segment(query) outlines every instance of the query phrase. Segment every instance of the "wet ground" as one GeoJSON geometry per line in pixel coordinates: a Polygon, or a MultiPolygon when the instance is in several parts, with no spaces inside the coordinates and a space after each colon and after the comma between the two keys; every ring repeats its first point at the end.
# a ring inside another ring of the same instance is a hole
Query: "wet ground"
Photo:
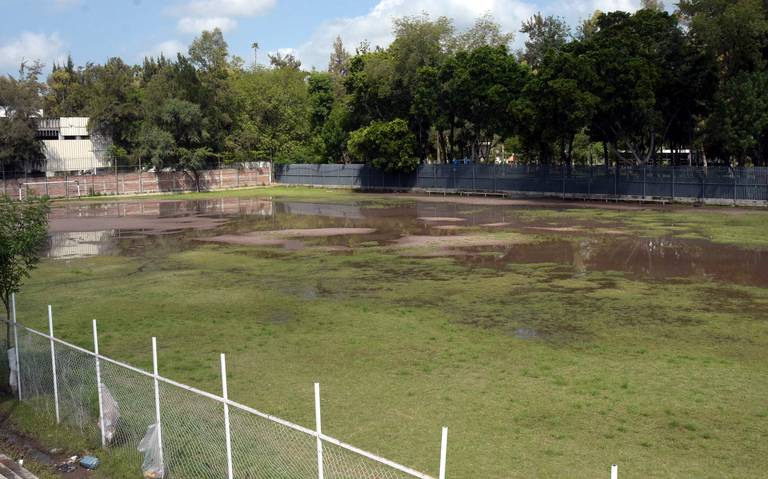
{"type": "Polygon", "coordinates": [[[153,200],[59,204],[53,208],[48,256],[31,275],[18,299],[19,317],[32,328],[46,328],[45,304],[53,304],[57,336],[90,348],[92,318],[99,320],[100,346],[107,355],[148,369],[150,337],[159,339],[162,375],[212,392],[220,391],[219,353],[227,353],[232,399],[303,425],[313,424],[312,382],[324,384],[324,427],[343,440],[434,475],[435,432],[442,424],[451,427],[450,476],[457,478],[557,477],[592,478],[606,474],[608,464],[620,463],[625,477],[751,477],[764,469],[768,431],[766,403],[768,364],[768,212],[757,210],[402,195],[353,194],[326,190],[272,188],[234,197],[189,201],[153,200]]]}
{"type": "MultiPolygon", "coordinates": [[[[768,286],[768,251],[668,235],[640,234],[618,220],[609,222],[574,218],[552,218],[550,213],[585,205],[578,203],[508,201],[496,199],[419,198],[402,196],[396,206],[371,200],[349,203],[328,203],[263,199],[230,198],[186,201],[140,201],[68,204],[55,207],[51,214],[48,256],[53,259],[69,259],[103,255],[136,256],[164,254],[199,246],[201,242],[296,250],[311,248],[330,253],[347,254],[362,248],[390,248],[394,254],[419,257],[451,256],[464,265],[501,270],[510,264],[552,263],[566,266],[576,275],[597,271],[618,271],[637,279],[662,280],[677,278],[705,279],[757,286],[768,286]]],[[[726,215],[738,214],[738,210],[721,210],[726,215]]],[[[627,211],[627,205],[619,205],[616,211],[627,211]]]]}

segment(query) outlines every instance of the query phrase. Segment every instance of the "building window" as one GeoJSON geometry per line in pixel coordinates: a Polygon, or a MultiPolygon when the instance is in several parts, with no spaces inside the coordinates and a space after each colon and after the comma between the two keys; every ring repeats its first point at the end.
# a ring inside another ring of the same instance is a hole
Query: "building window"
{"type": "Polygon", "coordinates": [[[76,140],[77,138],[77,136],[75,135],[64,135],[63,138],[65,140],[76,140]]]}

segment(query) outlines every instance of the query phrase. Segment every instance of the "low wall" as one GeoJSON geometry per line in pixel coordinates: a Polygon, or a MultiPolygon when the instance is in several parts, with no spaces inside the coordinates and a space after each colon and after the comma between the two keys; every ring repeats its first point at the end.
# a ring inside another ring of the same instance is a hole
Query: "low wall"
{"type": "MultiPolygon", "coordinates": [[[[55,198],[60,198],[95,195],[128,195],[176,192],[189,192],[198,190],[194,175],[189,172],[132,172],[107,174],[74,176],[58,176],[42,178],[17,179],[0,181],[0,192],[17,198],[19,193],[45,195],[55,198]]],[[[205,191],[268,185],[272,182],[269,168],[261,168],[243,169],[229,168],[227,169],[207,170],[199,172],[199,191],[205,191]]]]}

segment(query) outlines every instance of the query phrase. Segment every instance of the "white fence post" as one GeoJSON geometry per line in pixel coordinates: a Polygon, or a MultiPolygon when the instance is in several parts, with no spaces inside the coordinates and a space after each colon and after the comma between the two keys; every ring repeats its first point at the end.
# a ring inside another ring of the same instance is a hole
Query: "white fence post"
{"type": "Polygon", "coordinates": [[[56,424],[60,424],[60,411],[58,389],[57,373],[55,353],[54,331],[53,326],[52,309],[51,305],[48,305],[48,319],[50,342],[51,363],[53,383],[55,407],[56,424]]]}
{"type": "Polygon", "coordinates": [[[160,464],[165,468],[163,453],[162,430],[161,425],[160,402],[159,379],[156,337],[152,337],[153,374],[155,402],[155,414],[158,443],[158,447],[160,459],[160,464]]]}
{"type": "Polygon", "coordinates": [[[225,433],[225,439],[227,459],[227,479],[233,479],[232,449],[231,442],[230,417],[229,414],[228,395],[227,380],[226,363],[225,354],[221,353],[221,366],[222,388],[222,396],[224,400],[224,411],[225,433]]]}
{"type": "Polygon", "coordinates": [[[441,445],[440,458],[439,479],[445,479],[446,471],[447,447],[448,428],[443,426],[442,430],[441,445]]]}
{"type": "Polygon", "coordinates": [[[320,383],[314,383],[315,403],[315,408],[317,448],[318,476],[319,479],[324,479],[323,452],[323,448],[321,436],[322,435],[321,420],[320,397],[320,383]]]}
{"type": "Polygon", "coordinates": [[[95,318],[92,321],[93,336],[95,357],[96,368],[97,390],[99,414],[99,419],[101,438],[101,442],[102,448],[106,447],[106,439],[103,407],[102,384],[101,379],[99,347],[98,339],[97,324],[95,318]]]}
{"type": "Polygon", "coordinates": [[[611,467],[611,479],[618,479],[618,466],[615,464],[614,463],[611,467]]]}
{"type": "Polygon", "coordinates": [[[17,319],[16,308],[15,293],[11,293],[11,308],[13,328],[15,358],[16,360],[17,376],[16,380],[18,397],[19,401],[22,401],[22,383],[21,378],[22,374],[20,362],[19,344],[17,330],[17,319]]]}

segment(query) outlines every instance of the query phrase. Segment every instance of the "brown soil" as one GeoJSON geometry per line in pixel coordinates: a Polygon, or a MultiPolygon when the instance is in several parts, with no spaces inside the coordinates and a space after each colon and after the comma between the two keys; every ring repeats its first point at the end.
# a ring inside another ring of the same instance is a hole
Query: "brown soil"
{"type": "Polygon", "coordinates": [[[467,220],[465,218],[451,217],[418,217],[417,219],[421,221],[430,222],[463,222],[467,220]]]}
{"type": "Polygon", "coordinates": [[[254,246],[280,246],[287,249],[296,250],[304,248],[304,243],[295,238],[320,238],[337,236],[356,235],[362,235],[374,233],[377,230],[373,228],[315,228],[313,229],[291,229],[268,231],[258,231],[239,235],[233,234],[220,235],[206,238],[200,238],[197,240],[201,241],[254,246]]]}

